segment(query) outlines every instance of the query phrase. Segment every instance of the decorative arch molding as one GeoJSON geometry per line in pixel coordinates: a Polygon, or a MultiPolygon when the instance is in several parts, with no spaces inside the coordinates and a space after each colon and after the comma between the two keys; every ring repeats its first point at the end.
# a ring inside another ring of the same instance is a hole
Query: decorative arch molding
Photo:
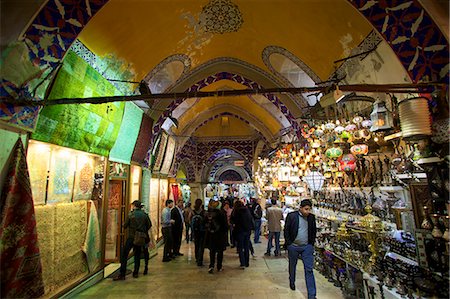
{"type": "Polygon", "coordinates": [[[263,49],[262,54],[262,59],[265,65],[276,75],[278,79],[284,82],[288,87],[293,85],[280,73],[273,67],[269,59],[271,54],[280,54],[284,56],[289,59],[302,69],[316,84],[322,81],[314,72],[309,66],[296,56],[286,49],[282,47],[272,45],[267,47],[263,49]]]}
{"type": "MultiPolygon", "coordinates": [[[[257,89],[264,88],[256,82],[250,80],[239,75],[226,72],[221,72],[208,77],[198,82],[189,88],[186,92],[193,92],[198,91],[207,86],[215,82],[222,80],[228,80],[236,82],[248,87],[252,89],[257,89]]],[[[285,116],[291,125],[294,131],[300,134],[300,130],[295,118],[291,113],[287,107],[281,101],[278,97],[272,94],[265,94],[266,98],[282,112],[285,116]]],[[[163,124],[166,119],[174,109],[180,105],[186,98],[180,98],[182,99],[177,99],[170,104],[167,109],[161,115],[156,123],[153,128],[152,136],[152,144],[154,144],[155,139],[160,132],[163,124]]],[[[146,164],[150,161],[151,150],[147,153],[146,164]]]]}
{"type": "MultiPolygon", "coordinates": [[[[236,106],[228,104],[224,104],[222,105],[218,105],[209,110],[205,111],[201,113],[186,126],[183,130],[180,135],[185,136],[190,136],[200,127],[204,125],[209,121],[227,113],[247,123],[251,126],[256,130],[261,133],[264,138],[269,142],[274,139],[274,135],[271,132],[262,122],[247,111],[243,110],[236,106]],[[215,114],[208,118],[204,118],[206,114],[215,114]],[[219,112],[225,109],[226,109],[226,112],[219,112]]],[[[181,147],[185,143],[181,142],[181,147]]]]}
{"type": "Polygon", "coordinates": [[[249,181],[251,177],[244,168],[240,167],[233,166],[231,165],[227,165],[229,166],[225,166],[219,169],[218,170],[214,175],[214,178],[216,182],[222,174],[227,171],[231,170],[236,172],[244,179],[248,181],[249,181]]]}
{"type": "MultiPolygon", "coordinates": [[[[269,69],[277,78],[278,80],[282,81],[285,86],[294,87],[292,83],[273,67],[270,61],[270,56],[273,54],[279,54],[285,57],[290,60],[306,73],[316,84],[322,81],[309,66],[299,58],[289,51],[283,47],[271,45],[263,49],[262,54],[262,59],[264,63],[269,69]]],[[[308,101],[301,95],[293,96],[298,106],[304,108],[308,106],[308,101]]]]}
{"type": "Polygon", "coordinates": [[[148,84],[149,84],[152,78],[158,73],[164,69],[166,65],[170,64],[170,63],[178,61],[182,63],[184,67],[182,72],[177,79],[164,89],[165,90],[169,90],[171,87],[176,85],[179,81],[183,79],[190,70],[191,68],[191,60],[189,56],[184,54],[175,54],[170,56],[169,56],[164,59],[145,76],[143,80],[144,81],[148,84]]]}
{"type": "Polygon", "coordinates": [[[175,173],[182,164],[186,170],[186,178],[188,182],[194,182],[195,180],[195,169],[193,165],[192,166],[192,161],[188,159],[183,159],[183,160],[178,163],[177,162],[175,173]]]}

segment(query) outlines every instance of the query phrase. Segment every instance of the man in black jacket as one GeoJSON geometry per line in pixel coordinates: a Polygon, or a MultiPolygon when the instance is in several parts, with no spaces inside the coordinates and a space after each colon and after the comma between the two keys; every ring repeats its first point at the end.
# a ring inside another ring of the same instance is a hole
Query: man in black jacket
{"type": "Polygon", "coordinates": [[[172,224],[173,247],[173,255],[176,256],[183,256],[183,255],[180,251],[184,222],[184,218],[183,213],[184,203],[182,199],[179,199],[176,204],[176,205],[171,211],[171,219],[175,221],[172,224]]]}
{"type": "Polygon", "coordinates": [[[128,228],[128,237],[125,242],[124,246],[122,250],[121,261],[120,273],[118,277],[114,278],[114,280],[125,280],[127,266],[128,254],[133,247],[134,257],[134,266],[133,277],[137,279],[138,275],[140,266],[140,258],[142,245],[134,245],[134,239],[136,231],[148,233],[148,230],[153,226],[147,213],[142,210],[142,204],[140,200],[135,200],[132,204],[134,208],[129,214],[124,224],[124,228],[128,228]]]}
{"type": "Polygon", "coordinates": [[[316,237],[316,229],[315,216],[311,214],[312,204],[308,198],[301,201],[299,210],[289,213],[287,216],[284,229],[285,245],[288,249],[289,265],[289,278],[291,290],[295,290],[296,268],[299,256],[301,256],[304,265],[305,277],[308,294],[308,298],[311,299],[316,297],[316,289],[315,280],[313,272],[314,256],[314,245],[316,237]]]}

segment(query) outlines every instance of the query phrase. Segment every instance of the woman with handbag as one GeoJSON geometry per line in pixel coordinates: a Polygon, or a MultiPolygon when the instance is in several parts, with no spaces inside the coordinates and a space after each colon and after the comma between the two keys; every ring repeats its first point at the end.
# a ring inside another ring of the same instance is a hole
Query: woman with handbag
{"type": "Polygon", "coordinates": [[[130,213],[125,221],[124,228],[128,228],[128,237],[122,249],[121,262],[120,273],[118,277],[114,278],[114,280],[125,280],[127,262],[129,253],[132,247],[133,248],[134,256],[134,266],[133,277],[137,279],[138,275],[140,266],[140,258],[142,246],[144,245],[149,238],[148,235],[148,231],[152,225],[149,217],[147,213],[142,210],[142,203],[136,199],[132,204],[134,208],[130,213]]]}

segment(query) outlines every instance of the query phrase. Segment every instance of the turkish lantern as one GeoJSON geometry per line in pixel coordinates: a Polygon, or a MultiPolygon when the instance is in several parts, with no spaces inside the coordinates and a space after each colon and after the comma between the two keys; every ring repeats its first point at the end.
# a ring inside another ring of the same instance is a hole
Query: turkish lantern
{"type": "Polygon", "coordinates": [[[352,172],[355,170],[356,166],[356,159],[354,155],[350,154],[346,154],[344,155],[338,159],[338,162],[340,166],[340,170],[343,171],[348,172],[352,172]]]}

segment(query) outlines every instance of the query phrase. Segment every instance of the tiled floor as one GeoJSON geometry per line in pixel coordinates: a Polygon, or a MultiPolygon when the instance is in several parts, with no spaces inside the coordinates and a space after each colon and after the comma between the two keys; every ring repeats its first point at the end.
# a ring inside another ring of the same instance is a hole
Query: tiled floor
{"type": "MultiPolygon", "coordinates": [[[[228,248],[224,255],[224,272],[208,274],[209,251],[205,250],[205,267],[197,267],[195,263],[193,243],[186,244],[183,240],[181,251],[185,255],[167,263],[162,263],[162,247],[158,251],[158,255],[149,261],[149,275],[145,276],[140,274],[138,279],[128,275],[125,281],[112,281],[112,279],[106,279],[76,296],[78,298],[162,298],[166,299],[179,298],[220,298],[229,299],[256,298],[260,299],[293,298],[307,298],[302,262],[300,260],[297,269],[297,291],[291,291],[289,287],[287,253],[279,257],[267,257],[263,255],[267,245],[266,239],[262,237],[262,243],[254,244],[256,258],[250,260],[250,267],[243,270],[239,269],[239,262],[235,249],[228,248]]],[[[317,290],[317,298],[326,299],[343,298],[340,289],[336,288],[321,275],[315,271],[317,290]]],[[[141,274],[143,270],[143,261],[141,261],[141,274]]],[[[129,269],[133,269],[130,264],[129,269]]]]}

